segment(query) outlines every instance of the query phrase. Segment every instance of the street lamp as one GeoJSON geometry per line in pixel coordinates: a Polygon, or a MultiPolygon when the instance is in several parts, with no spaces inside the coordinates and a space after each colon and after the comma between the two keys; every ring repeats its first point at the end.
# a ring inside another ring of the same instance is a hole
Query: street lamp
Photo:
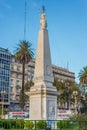
{"type": "Polygon", "coordinates": [[[68,106],[67,104],[69,111],[70,109],[70,86],[68,81],[67,83],[66,81],[65,86],[67,89],[68,95],[69,93],[68,98],[68,106]]]}
{"type": "Polygon", "coordinates": [[[73,91],[73,97],[75,100],[75,105],[74,103],[75,110],[75,114],[76,116],[78,112],[77,111],[77,98],[78,92],[77,91],[73,91]]]}
{"type": "Polygon", "coordinates": [[[4,111],[4,97],[6,93],[5,91],[1,91],[2,103],[2,117],[3,119],[4,111]]]}

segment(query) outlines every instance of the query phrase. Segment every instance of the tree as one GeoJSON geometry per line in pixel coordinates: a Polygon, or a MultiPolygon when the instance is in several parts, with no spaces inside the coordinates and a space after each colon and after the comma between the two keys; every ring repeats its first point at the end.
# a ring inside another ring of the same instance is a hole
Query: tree
{"type": "Polygon", "coordinates": [[[84,109],[87,109],[87,66],[85,66],[85,68],[84,66],[82,70],[80,70],[79,74],[78,78],[79,76],[80,84],[81,95],[81,99],[82,107],[83,105],[84,109]]]}
{"type": "Polygon", "coordinates": [[[20,91],[19,100],[19,104],[21,108],[23,108],[24,111],[24,107],[26,103],[27,102],[29,97],[27,97],[29,96],[24,93],[23,97],[22,94],[22,90],[20,91]],[[24,96],[24,100],[23,98],[24,96]],[[24,106],[23,107],[23,105],[24,105],[24,106]]]}
{"type": "MultiPolygon", "coordinates": [[[[34,85],[33,81],[31,80],[29,81],[27,81],[24,86],[24,104],[26,104],[28,100],[29,103],[29,95],[26,93],[30,91],[30,87],[34,85]]],[[[19,100],[19,104],[21,108],[22,106],[22,91],[20,91],[19,100]]]]}
{"type": "Polygon", "coordinates": [[[85,84],[87,84],[87,65],[85,68],[84,66],[82,70],[80,70],[79,77],[80,83],[85,84]]]}
{"type": "Polygon", "coordinates": [[[15,56],[16,60],[20,62],[21,64],[22,62],[22,91],[21,89],[22,103],[21,108],[24,109],[24,104],[25,106],[24,101],[24,86],[25,72],[25,66],[33,57],[34,55],[32,47],[31,49],[32,44],[29,42],[25,40],[24,40],[20,41],[20,43],[18,45],[18,46],[15,51],[15,56]]]}
{"type": "Polygon", "coordinates": [[[66,80],[62,82],[57,80],[59,79],[58,78],[54,78],[54,82],[53,85],[56,86],[57,89],[60,94],[58,97],[58,102],[60,105],[60,107],[65,103],[67,102],[67,108],[69,108],[71,103],[74,102],[71,96],[73,93],[73,91],[78,91],[79,94],[79,89],[78,85],[74,82],[70,80],[66,80]]]}
{"type": "Polygon", "coordinates": [[[73,102],[74,105],[73,94],[74,93],[72,92],[77,91],[78,94],[77,99],[78,101],[79,99],[79,93],[80,93],[78,84],[77,84],[73,81],[69,80],[65,80],[64,84],[65,86],[64,85],[65,89],[65,93],[66,97],[67,107],[70,108],[70,106],[73,102]]]}
{"type": "Polygon", "coordinates": [[[33,81],[31,80],[25,83],[25,92],[28,91],[30,91],[30,87],[34,85],[33,81]]]}
{"type": "Polygon", "coordinates": [[[54,83],[53,84],[56,88],[59,93],[60,93],[57,98],[59,106],[62,106],[60,105],[64,104],[65,100],[65,97],[63,97],[64,89],[63,90],[64,83],[60,81],[57,80],[59,79],[55,77],[54,79],[54,83]]]}

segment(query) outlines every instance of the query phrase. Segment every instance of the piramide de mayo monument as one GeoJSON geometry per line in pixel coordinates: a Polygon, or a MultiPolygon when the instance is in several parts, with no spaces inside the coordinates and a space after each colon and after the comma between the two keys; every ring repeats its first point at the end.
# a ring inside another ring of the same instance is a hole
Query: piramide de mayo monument
{"type": "Polygon", "coordinates": [[[57,118],[57,97],[58,93],[55,86],[53,86],[54,79],[53,74],[51,60],[50,50],[49,41],[47,26],[46,17],[44,9],[44,6],[42,9],[42,13],[40,19],[40,28],[38,38],[38,45],[36,55],[35,67],[34,78],[34,87],[33,85],[30,89],[30,120],[56,120],[57,118]]]}

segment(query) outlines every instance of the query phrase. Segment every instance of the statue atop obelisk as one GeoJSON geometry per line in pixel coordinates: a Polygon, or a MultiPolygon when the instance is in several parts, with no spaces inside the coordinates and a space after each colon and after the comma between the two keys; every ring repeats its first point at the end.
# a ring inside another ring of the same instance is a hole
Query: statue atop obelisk
{"type": "Polygon", "coordinates": [[[38,44],[37,48],[35,64],[34,81],[34,85],[30,90],[30,119],[33,120],[45,120],[49,119],[52,120],[56,120],[57,118],[57,92],[56,87],[53,86],[53,82],[54,80],[52,67],[51,60],[50,50],[49,41],[47,26],[46,16],[45,14],[45,10],[43,6],[42,11],[42,13],[40,19],[40,28],[38,38],[38,44]]]}
{"type": "Polygon", "coordinates": [[[42,10],[42,14],[40,20],[41,29],[46,29],[47,27],[46,17],[45,14],[45,9],[43,5],[42,10]]]}

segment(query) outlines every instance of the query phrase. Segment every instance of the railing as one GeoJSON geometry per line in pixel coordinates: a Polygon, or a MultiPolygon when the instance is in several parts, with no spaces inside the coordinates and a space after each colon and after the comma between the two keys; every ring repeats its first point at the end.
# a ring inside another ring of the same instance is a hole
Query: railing
{"type": "Polygon", "coordinates": [[[3,120],[5,119],[0,119],[0,129],[3,130],[1,129],[12,130],[17,130],[15,129],[21,130],[25,129],[26,130],[87,130],[87,120],[67,120],[63,121],[65,120],[59,120],[61,121],[57,120],[36,120],[32,121],[34,120],[29,120],[15,119],[11,119],[3,120]]]}

